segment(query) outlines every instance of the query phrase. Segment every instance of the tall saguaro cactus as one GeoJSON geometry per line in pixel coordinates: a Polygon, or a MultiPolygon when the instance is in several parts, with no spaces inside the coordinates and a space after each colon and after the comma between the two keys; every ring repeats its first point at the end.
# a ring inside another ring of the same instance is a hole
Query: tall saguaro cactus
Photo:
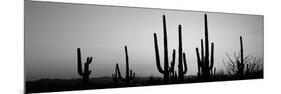
{"type": "Polygon", "coordinates": [[[118,79],[122,79],[121,80],[126,82],[127,83],[128,83],[135,78],[135,73],[132,72],[132,70],[130,70],[129,65],[129,58],[127,48],[127,46],[125,46],[125,52],[126,56],[125,54],[126,58],[126,74],[125,78],[123,78],[120,72],[120,70],[118,64],[116,64],[115,74],[113,74],[113,77],[112,75],[114,81],[118,81],[118,79]]]}
{"type": "Polygon", "coordinates": [[[207,16],[205,13],[204,18],[205,25],[204,23],[205,29],[205,56],[204,54],[203,39],[201,39],[201,58],[198,50],[198,48],[196,48],[197,59],[198,67],[198,76],[202,76],[204,78],[209,78],[211,74],[211,70],[213,69],[214,61],[214,44],[212,41],[211,46],[211,55],[209,58],[209,47],[208,32],[207,16]]]}
{"type": "Polygon", "coordinates": [[[78,59],[77,65],[78,63],[77,67],[78,65],[78,74],[83,77],[83,82],[87,82],[89,80],[89,76],[91,72],[89,69],[89,63],[90,65],[92,61],[92,57],[87,57],[87,60],[85,64],[84,65],[84,72],[82,69],[82,63],[81,56],[81,52],[80,48],[77,48],[77,59],[78,57],[77,61],[78,59]]]}
{"type": "Polygon", "coordinates": [[[242,77],[240,76],[244,76],[244,66],[245,68],[244,60],[243,51],[244,53],[243,46],[242,36],[240,36],[240,57],[241,61],[237,61],[237,76],[242,77]]]}
{"type": "Polygon", "coordinates": [[[164,70],[161,66],[160,61],[159,51],[158,47],[157,36],[155,32],[154,35],[154,41],[155,49],[156,63],[158,71],[163,74],[164,78],[164,83],[168,83],[169,79],[169,73],[174,70],[170,70],[171,68],[172,67],[173,67],[175,66],[170,66],[170,67],[170,69],[169,69],[169,65],[168,52],[167,34],[166,25],[166,19],[164,14],[163,16],[163,30],[164,36],[163,34],[164,46],[164,70]]]}
{"type": "Polygon", "coordinates": [[[187,67],[185,53],[183,53],[182,48],[182,38],[181,31],[182,33],[181,29],[181,25],[180,24],[178,28],[179,40],[179,50],[178,48],[179,54],[178,61],[179,63],[178,68],[178,72],[179,80],[182,81],[184,80],[184,74],[187,73],[187,67]]]}

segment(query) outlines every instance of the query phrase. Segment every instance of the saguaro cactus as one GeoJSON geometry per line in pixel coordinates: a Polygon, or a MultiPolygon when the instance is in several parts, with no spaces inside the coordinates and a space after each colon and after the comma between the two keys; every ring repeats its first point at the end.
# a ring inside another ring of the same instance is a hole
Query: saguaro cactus
{"type": "Polygon", "coordinates": [[[130,70],[129,65],[129,58],[127,50],[127,46],[125,46],[126,61],[126,76],[127,77],[123,78],[120,72],[118,64],[116,64],[115,74],[113,74],[113,80],[116,81],[119,79],[122,79],[121,80],[126,82],[127,83],[128,83],[135,78],[135,73],[132,72],[132,70],[130,70]],[[114,78],[119,78],[117,79],[116,79],[114,78]],[[117,76],[118,73],[118,77],[117,76]]]}
{"type": "Polygon", "coordinates": [[[237,76],[241,76],[239,77],[244,76],[244,66],[245,68],[244,60],[243,51],[243,47],[242,36],[240,36],[240,60],[242,61],[237,61],[237,76]]]}
{"type": "Polygon", "coordinates": [[[211,55],[209,58],[209,47],[208,32],[207,17],[206,13],[204,16],[205,28],[205,54],[204,56],[203,40],[202,38],[201,41],[201,58],[198,50],[198,48],[196,48],[197,59],[198,67],[198,76],[202,76],[204,78],[209,78],[214,64],[214,44],[212,41],[211,46],[211,55]]]}
{"type": "MultiPolygon", "coordinates": [[[[170,70],[171,68],[169,69],[169,65],[168,52],[168,48],[167,37],[166,22],[165,15],[163,15],[163,30],[164,36],[163,34],[164,39],[163,37],[164,43],[164,68],[163,70],[160,63],[159,48],[158,50],[157,36],[155,32],[154,35],[154,39],[155,49],[156,63],[158,71],[163,74],[164,83],[168,83],[169,79],[169,73],[174,70],[170,70]]],[[[170,67],[174,67],[175,66],[170,66],[170,67]]]]}
{"type": "Polygon", "coordinates": [[[178,71],[179,80],[182,81],[184,80],[184,74],[188,73],[187,72],[187,67],[185,53],[183,53],[182,48],[182,41],[181,30],[181,26],[180,24],[178,28],[179,40],[179,50],[178,48],[179,53],[178,62],[179,60],[178,71]],[[183,61],[185,62],[182,62],[183,61]]]}
{"type": "Polygon", "coordinates": [[[87,82],[89,80],[89,76],[91,72],[89,69],[89,63],[90,65],[92,61],[92,57],[87,57],[87,60],[85,64],[84,65],[84,71],[82,71],[82,63],[81,56],[81,52],[80,48],[77,48],[77,55],[78,59],[76,60],[78,60],[77,65],[78,63],[77,67],[78,65],[78,74],[83,77],[83,82],[87,82]]]}

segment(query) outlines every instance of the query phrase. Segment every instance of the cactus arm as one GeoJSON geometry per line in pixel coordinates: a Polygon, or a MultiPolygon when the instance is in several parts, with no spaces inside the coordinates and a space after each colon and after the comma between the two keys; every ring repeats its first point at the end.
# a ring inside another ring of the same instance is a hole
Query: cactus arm
{"type": "MultiPolygon", "coordinates": [[[[198,71],[200,74],[203,74],[203,69],[205,67],[203,63],[205,62],[205,58],[204,58],[204,43],[203,43],[204,42],[203,39],[201,38],[201,62],[200,63],[198,63],[198,69],[200,70],[198,71]]],[[[198,55],[198,56],[200,56],[198,55]]],[[[199,53],[198,53],[199,54],[199,53]]],[[[200,58],[199,59],[200,59],[200,58]]]]}
{"type": "Polygon", "coordinates": [[[125,80],[122,76],[120,71],[118,63],[116,65],[116,69],[118,74],[118,78],[122,80],[125,80]]]}
{"type": "MultiPolygon", "coordinates": [[[[198,64],[200,68],[198,68],[198,69],[202,68],[201,69],[204,67],[203,64],[204,60],[205,62],[204,55],[204,46],[203,39],[201,39],[201,62],[198,64]]],[[[199,52],[197,53],[199,54],[199,52]]],[[[198,55],[198,56],[199,56],[200,55],[198,55]]],[[[199,59],[200,59],[200,58],[199,57],[199,59]]],[[[201,72],[200,71],[200,73],[201,73],[201,72]]]]}
{"type": "Polygon", "coordinates": [[[211,65],[210,65],[209,69],[212,69],[214,64],[214,43],[211,43],[211,62],[210,60],[211,65]]]}
{"type": "Polygon", "coordinates": [[[81,77],[83,75],[82,66],[81,56],[81,52],[80,48],[77,48],[77,59],[78,61],[77,62],[78,66],[77,64],[78,68],[77,66],[78,72],[78,73],[81,77]]]}
{"type": "Polygon", "coordinates": [[[90,65],[92,61],[92,57],[87,57],[87,61],[88,62],[84,63],[84,75],[87,76],[92,72],[89,70],[89,63],[90,65]]]}
{"type": "Polygon", "coordinates": [[[202,65],[202,59],[200,59],[200,55],[198,49],[199,48],[196,48],[196,52],[198,65],[199,66],[201,67],[202,65]]]}
{"type": "MultiPolygon", "coordinates": [[[[198,71],[198,75],[200,75],[201,74],[202,62],[200,59],[200,57],[199,52],[197,47],[196,49],[197,61],[198,71]]],[[[202,51],[202,50],[201,49],[201,51],[202,51]]],[[[202,60],[203,60],[203,59],[202,58],[202,60]]]]}
{"type": "Polygon", "coordinates": [[[184,62],[184,67],[183,74],[187,73],[188,68],[187,70],[187,65],[185,53],[183,53],[183,62],[184,60],[183,64],[184,62]]]}
{"type": "MultiPolygon", "coordinates": [[[[204,62],[204,47],[203,49],[204,46],[203,39],[201,39],[201,62],[204,62]]],[[[199,59],[200,59],[200,58],[199,57],[199,59]]]]}
{"type": "Polygon", "coordinates": [[[159,49],[158,48],[157,37],[156,33],[154,33],[154,37],[155,51],[156,63],[158,71],[163,74],[164,74],[164,71],[161,66],[160,62],[159,49]]]}
{"type": "Polygon", "coordinates": [[[86,63],[90,64],[91,63],[93,58],[91,57],[87,57],[87,62],[86,63]]]}
{"type": "Polygon", "coordinates": [[[92,57],[87,57],[87,62],[84,63],[84,72],[88,72],[89,70],[89,63],[90,65],[92,61],[92,57]]]}

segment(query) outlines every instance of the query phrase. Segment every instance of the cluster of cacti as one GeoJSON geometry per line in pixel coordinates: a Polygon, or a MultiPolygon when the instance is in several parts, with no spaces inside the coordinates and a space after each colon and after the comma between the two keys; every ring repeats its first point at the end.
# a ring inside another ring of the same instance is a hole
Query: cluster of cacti
{"type": "MultiPolygon", "coordinates": [[[[164,14],[163,17],[163,28],[164,60],[164,67],[161,66],[159,50],[158,44],[157,35],[158,34],[154,33],[154,46],[155,50],[156,64],[158,70],[162,75],[163,73],[163,79],[164,83],[169,83],[170,79],[172,81],[184,81],[184,76],[187,72],[187,66],[186,55],[183,51],[182,38],[182,28],[180,24],[178,27],[178,71],[176,71],[174,67],[175,65],[176,51],[177,50],[173,49],[172,57],[172,61],[170,62],[169,63],[168,46],[167,30],[166,23],[166,19],[164,14]]],[[[202,37],[201,42],[201,52],[199,52],[199,48],[197,46],[196,49],[197,62],[198,70],[198,74],[197,72],[198,77],[205,79],[209,79],[211,77],[216,75],[216,69],[214,66],[214,44],[215,43],[211,42],[211,47],[209,48],[208,24],[207,19],[207,14],[204,14],[204,28],[205,26],[204,35],[204,40],[202,37]]],[[[116,73],[112,74],[112,79],[115,84],[118,85],[119,81],[124,81],[128,84],[129,82],[135,78],[135,73],[130,70],[129,65],[129,58],[127,48],[125,45],[126,70],[126,76],[123,78],[120,71],[118,63],[117,62],[115,68],[115,72],[116,73]]],[[[243,76],[248,73],[250,69],[249,68],[248,64],[245,64],[244,57],[243,52],[244,54],[243,47],[242,36],[240,36],[240,60],[236,60],[236,65],[235,67],[237,68],[236,75],[240,77],[241,76],[243,76]],[[245,69],[245,65],[247,65],[246,67],[245,69]]],[[[89,76],[91,72],[89,69],[89,65],[92,61],[92,57],[87,57],[87,60],[84,66],[84,71],[82,71],[81,57],[81,53],[80,48],[77,48],[78,64],[78,74],[83,77],[83,82],[85,82],[89,80],[89,76]]],[[[153,80],[153,78],[150,79],[153,80]]]]}
{"type": "Polygon", "coordinates": [[[158,71],[164,75],[164,83],[166,83],[170,80],[169,79],[183,81],[184,79],[184,74],[187,73],[187,66],[186,62],[185,53],[183,53],[182,48],[182,41],[181,30],[181,26],[180,24],[178,28],[179,38],[179,47],[178,52],[179,50],[178,67],[178,76],[177,73],[174,69],[175,63],[175,48],[173,51],[172,60],[170,64],[171,64],[169,67],[168,50],[168,45],[167,40],[168,40],[167,36],[166,21],[165,15],[163,15],[163,27],[164,39],[163,37],[164,43],[164,70],[161,66],[160,61],[159,51],[158,47],[157,36],[155,32],[154,35],[154,41],[155,47],[156,63],[158,71]]]}
{"type": "Polygon", "coordinates": [[[204,54],[203,39],[201,39],[201,58],[198,50],[198,48],[196,48],[197,59],[198,69],[198,76],[204,78],[208,79],[211,75],[211,70],[213,69],[214,63],[214,43],[211,43],[211,55],[209,58],[209,47],[208,32],[207,16],[205,13],[204,17],[205,31],[205,56],[204,54]]]}
{"type": "MultiPolygon", "coordinates": [[[[168,47],[168,43],[167,40],[168,40],[167,36],[166,19],[165,15],[163,15],[163,30],[164,36],[163,34],[164,38],[164,69],[161,67],[160,60],[158,45],[157,40],[157,36],[155,32],[154,35],[154,43],[156,62],[157,68],[159,72],[163,74],[164,78],[164,83],[168,83],[168,82],[170,78],[173,79],[177,79],[177,74],[175,70],[174,71],[175,61],[175,48],[173,51],[173,59],[170,66],[169,65],[168,47]]],[[[182,57],[179,57],[179,72],[178,76],[183,78],[183,75],[187,72],[185,72],[186,70],[183,70],[181,60],[182,62],[182,57]]],[[[179,34],[180,36],[179,40],[180,42],[178,43],[181,43],[181,34],[179,34]]],[[[179,26],[179,32],[181,32],[181,26],[179,26]]],[[[182,56],[182,53],[179,53],[179,56],[182,56]]],[[[181,44],[178,45],[180,45],[179,48],[182,48],[181,44]]],[[[183,51],[181,50],[183,49],[179,49],[179,52],[183,51]]],[[[186,63],[185,65],[185,69],[186,69],[186,63]]]]}
{"type": "Polygon", "coordinates": [[[117,62],[115,69],[115,74],[112,75],[112,78],[115,84],[116,82],[116,85],[119,81],[120,78],[121,80],[126,82],[127,83],[131,83],[129,82],[135,78],[135,73],[131,72],[133,71],[129,69],[129,59],[127,50],[127,46],[125,46],[125,52],[126,56],[125,54],[126,58],[126,76],[127,77],[123,78],[120,72],[120,70],[117,62]]]}
{"type": "Polygon", "coordinates": [[[92,57],[87,57],[87,60],[85,64],[84,65],[84,72],[82,69],[82,63],[81,56],[81,52],[80,48],[77,48],[77,59],[78,57],[77,61],[78,59],[77,65],[78,63],[78,74],[83,77],[83,82],[87,82],[89,80],[89,76],[91,72],[89,69],[89,63],[90,65],[92,61],[92,57]]]}

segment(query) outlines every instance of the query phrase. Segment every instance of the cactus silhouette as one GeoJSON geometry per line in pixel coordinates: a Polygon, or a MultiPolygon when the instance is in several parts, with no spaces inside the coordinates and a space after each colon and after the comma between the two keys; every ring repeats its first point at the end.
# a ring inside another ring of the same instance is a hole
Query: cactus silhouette
{"type": "Polygon", "coordinates": [[[182,52],[182,41],[181,30],[181,26],[180,24],[178,28],[179,40],[179,50],[178,48],[179,54],[178,61],[179,63],[178,68],[178,72],[179,80],[182,81],[184,80],[184,74],[188,73],[187,72],[187,67],[185,53],[182,52]]]}
{"type": "MultiPolygon", "coordinates": [[[[166,24],[166,19],[164,14],[163,17],[163,31],[164,35],[162,36],[164,36],[163,41],[164,39],[164,70],[161,66],[160,61],[159,51],[158,47],[157,36],[155,32],[154,35],[154,39],[155,49],[156,63],[158,71],[163,74],[164,83],[168,83],[169,79],[169,73],[174,70],[172,70],[174,66],[171,66],[169,67],[168,51],[167,35],[166,24]]],[[[172,65],[174,65],[173,63],[172,65]]]]}
{"type": "Polygon", "coordinates": [[[83,82],[87,82],[89,80],[89,76],[91,72],[89,69],[89,63],[90,65],[92,61],[92,57],[87,57],[87,60],[85,64],[84,65],[84,71],[82,71],[82,63],[81,56],[81,52],[80,48],[77,48],[77,55],[78,59],[76,60],[78,60],[77,65],[78,63],[78,74],[83,77],[83,82]]]}
{"type": "Polygon", "coordinates": [[[237,76],[239,77],[244,76],[244,69],[245,65],[244,62],[243,49],[243,45],[242,36],[240,36],[240,57],[241,61],[237,61],[237,76]]]}
{"type": "Polygon", "coordinates": [[[250,76],[254,76],[252,74],[258,75],[262,75],[263,73],[263,59],[261,58],[256,57],[249,55],[244,55],[243,39],[241,35],[240,38],[240,49],[238,55],[235,52],[234,55],[234,59],[231,59],[231,58],[227,52],[226,55],[228,59],[228,61],[226,62],[222,61],[227,64],[226,69],[227,67],[226,73],[227,71],[229,75],[234,76],[238,79],[242,79],[246,78],[250,76]]]}
{"type": "Polygon", "coordinates": [[[124,79],[122,76],[117,62],[117,65],[116,63],[115,74],[112,75],[113,79],[113,81],[117,81],[115,82],[119,81],[120,78],[121,80],[126,82],[127,83],[131,83],[129,82],[135,78],[135,73],[131,72],[133,71],[129,69],[129,58],[127,48],[127,46],[125,46],[126,61],[126,76],[124,79]]]}
{"type": "Polygon", "coordinates": [[[211,55],[209,58],[209,47],[208,32],[207,16],[207,14],[204,15],[204,19],[205,25],[204,23],[205,29],[205,56],[204,54],[203,39],[201,39],[201,58],[198,50],[198,48],[196,48],[197,59],[198,67],[198,76],[207,79],[209,78],[211,74],[211,70],[213,69],[214,61],[214,44],[212,41],[211,46],[211,55]]]}

